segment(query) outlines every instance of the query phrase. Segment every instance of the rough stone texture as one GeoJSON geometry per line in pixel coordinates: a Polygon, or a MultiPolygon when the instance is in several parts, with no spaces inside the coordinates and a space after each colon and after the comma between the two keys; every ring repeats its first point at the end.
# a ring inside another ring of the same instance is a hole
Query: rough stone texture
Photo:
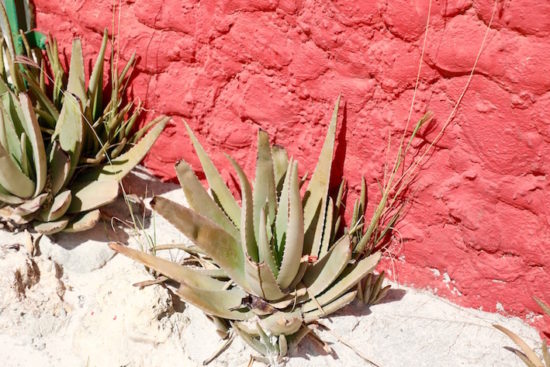
{"type": "MultiPolygon", "coordinates": [[[[183,118],[195,129],[226,177],[231,172],[222,152],[228,152],[253,173],[255,134],[260,126],[302,163],[302,173],[313,168],[336,95],[342,92],[346,105],[345,133],[340,134],[339,147],[346,159],[336,163],[356,191],[362,174],[368,178],[371,207],[378,197],[376,180],[381,178],[388,133],[395,144],[406,122],[418,66],[429,0],[399,1],[238,0],[222,1],[129,0],[121,3],[121,14],[114,18],[123,60],[136,50],[140,58],[133,93],[145,101],[151,115],[162,112],[175,118],[145,163],[164,179],[174,179],[173,162],[184,157],[199,168],[184,131],[183,118]]],[[[548,2],[531,0],[500,1],[494,24],[471,85],[453,121],[414,187],[417,194],[407,217],[398,229],[404,242],[394,250],[393,275],[402,283],[431,289],[460,304],[492,311],[499,310],[529,319],[540,311],[530,297],[534,295],[547,299],[550,294],[550,201],[548,180],[550,147],[550,126],[546,114],[550,107],[550,27],[548,2]]],[[[413,120],[429,109],[435,113],[437,126],[443,124],[464,87],[492,12],[493,1],[433,1],[429,34],[413,120]]],[[[112,27],[112,1],[36,1],[38,28],[55,34],[68,53],[72,36],[82,36],[88,57],[99,45],[102,29],[112,27]]],[[[537,323],[546,333],[550,331],[549,321],[537,323]]],[[[429,140],[435,136],[436,130],[421,138],[429,140]]]]}

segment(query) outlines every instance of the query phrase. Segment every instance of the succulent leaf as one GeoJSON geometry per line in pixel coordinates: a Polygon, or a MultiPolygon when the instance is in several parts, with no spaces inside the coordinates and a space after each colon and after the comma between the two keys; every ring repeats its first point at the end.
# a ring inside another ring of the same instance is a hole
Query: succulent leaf
{"type": "Polygon", "coordinates": [[[82,109],[86,106],[87,100],[85,85],[85,78],[84,63],[82,51],[81,39],[75,38],[72,44],[71,59],[70,63],[68,80],[67,87],[67,92],[74,96],[82,109]]]}
{"type": "Polygon", "coordinates": [[[115,181],[120,181],[124,177],[141,161],[160,135],[169,120],[169,117],[160,117],[158,123],[135,145],[125,153],[114,159],[108,163],[87,173],[83,178],[79,178],[80,182],[102,181],[106,180],[115,181]]]}
{"type": "Polygon", "coordinates": [[[258,251],[254,229],[252,193],[251,186],[247,178],[242,169],[232,158],[228,157],[238,175],[241,188],[241,194],[242,200],[241,207],[241,221],[240,225],[241,241],[243,248],[243,250],[247,256],[250,256],[253,261],[258,262],[258,251]]]}
{"type": "Polygon", "coordinates": [[[58,139],[61,147],[65,152],[69,154],[71,162],[71,170],[67,180],[73,175],[79,161],[82,148],[84,126],[82,116],[83,116],[81,106],[77,98],[71,94],[66,94],[64,100],[63,106],[60,113],[52,139],[58,139]]]}
{"type": "Polygon", "coordinates": [[[322,292],[336,280],[339,275],[343,272],[351,258],[352,253],[350,240],[348,235],[345,235],[334,245],[330,251],[312,266],[308,270],[304,276],[303,281],[308,289],[308,293],[316,296],[322,292]]]}
{"type": "Polygon", "coordinates": [[[62,231],[66,228],[69,223],[69,219],[65,217],[51,222],[46,222],[38,223],[34,225],[34,230],[39,233],[46,235],[51,235],[62,231]]]}
{"type": "Polygon", "coordinates": [[[310,311],[304,313],[303,318],[305,323],[313,322],[321,317],[325,317],[330,314],[337,311],[350,303],[355,299],[357,291],[352,291],[340,297],[335,299],[329,303],[322,304],[321,309],[316,308],[310,311]]]}
{"type": "Polygon", "coordinates": [[[33,196],[38,196],[45,187],[47,175],[47,166],[46,153],[39,125],[31,103],[26,94],[20,93],[19,100],[22,108],[24,129],[26,132],[31,145],[34,165],[35,187],[35,191],[33,196]]]}
{"type": "Polygon", "coordinates": [[[71,160],[69,154],[64,151],[61,148],[58,142],[54,141],[51,148],[49,160],[49,167],[50,171],[49,173],[51,180],[52,192],[54,195],[61,191],[68,179],[70,173],[71,165],[71,160]]]}
{"type": "Polygon", "coordinates": [[[271,147],[272,160],[273,162],[274,176],[276,188],[279,192],[280,189],[288,169],[289,165],[288,157],[287,153],[285,149],[279,146],[271,147]]]}
{"type": "Polygon", "coordinates": [[[271,335],[291,335],[298,331],[302,325],[303,322],[303,318],[300,310],[296,310],[292,312],[276,312],[267,317],[260,320],[260,324],[263,329],[269,331],[271,335]]]}
{"type": "Polygon", "coordinates": [[[35,183],[25,175],[16,165],[4,147],[0,146],[0,186],[1,186],[10,193],[21,198],[30,198],[35,192],[35,183]]]}
{"type": "Polygon", "coordinates": [[[88,212],[83,213],[79,215],[72,217],[66,228],[65,226],[64,232],[72,233],[81,232],[88,230],[92,228],[99,222],[101,215],[100,210],[96,209],[88,212]]]}
{"type": "Polygon", "coordinates": [[[218,205],[210,196],[204,188],[189,165],[183,161],[179,161],[176,166],[176,171],[178,179],[183,190],[189,206],[195,210],[199,214],[209,219],[221,227],[236,239],[240,239],[240,233],[232,222],[218,205]]]}
{"type": "Polygon", "coordinates": [[[247,257],[245,261],[245,271],[246,281],[250,289],[256,296],[261,297],[269,301],[275,301],[284,297],[286,295],[281,290],[278,285],[275,277],[268,265],[264,262],[258,264],[247,257]]]}
{"type": "Polygon", "coordinates": [[[334,109],[329,127],[319,158],[317,165],[309,182],[306,192],[307,192],[304,207],[304,221],[306,230],[312,225],[317,225],[313,223],[317,209],[320,204],[328,194],[332,161],[334,153],[334,146],[336,131],[336,127],[338,119],[338,113],[340,101],[340,97],[338,97],[334,109]]]}
{"type": "Polygon", "coordinates": [[[254,225],[256,238],[259,242],[260,212],[267,202],[267,214],[270,223],[274,221],[276,210],[276,205],[277,201],[276,194],[276,183],[274,173],[274,168],[268,134],[260,130],[258,134],[256,169],[253,195],[254,211],[254,225]]]}
{"type": "Polygon", "coordinates": [[[265,206],[260,212],[260,217],[258,234],[258,243],[259,261],[264,262],[268,265],[272,273],[275,278],[278,276],[279,270],[274,256],[274,252],[268,237],[268,232],[267,234],[268,227],[266,210],[265,206]]]}
{"type": "Polygon", "coordinates": [[[180,283],[182,283],[195,288],[201,288],[212,291],[219,291],[223,290],[225,286],[225,282],[214,279],[200,272],[190,268],[182,266],[171,261],[167,260],[139,251],[134,250],[125,246],[115,243],[110,243],[109,245],[113,250],[126,256],[180,283]]]}
{"type": "Polygon", "coordinates": [[[81,183],[76,183],[72,189],[73,195],[72,201],[67,212],[73,214],[89,211],[111,203],[118,197],[119,191],[119,182],[112,180],[105,180],[101,181],[96,181],[81,183]]]}
{"type": "Polygon", "coordinates": [[[25,216],[36,213],[41,207],[43,203],[47,200],[48,196],[46,193],[44,193],[25,202],[19,206],[14,209],[14,215],[25,216]]]}
{"type": "Polygon", "coordinates": [[[72,195],[70,190],[65,190],[57,195],[53,200],[52,204],[48,207],[43,209],[39,215],[41,220],[45,222],[54,221],[62,217],[67,211],[70,205],[72,199],[72,195]]]}
{"type": "Polygon", "coordinates": [[[162,197],[155,197],[151,203],[153,209],[161,215],[185,235],[194,243],[215,260],[216,263],[238,284],[246,290],[248,287],[245,279],[244,258],[244,254],[241,245],[233,237],[212,221],[195,213],[189,209],[162,197]]]}
{"type": "MultiPolygon", "coordinates": [[[[276,216],[275,226],[276,242],[276,257],[279,264],[281,263],[285,245],[286,241],[286,235],[288,223],[289,207],[289,193],[291,174],[287,173],[284,178],[278,204],[278,208],[276,216]]],[[[293,167],[293,160],[291,160],[288,167],[293,167]]]]}
{"type": "Polygon", "coordinates": [[[102,107],[103,99],[102,93],[103,91],[103,82],[104,60],[106,48],[108,40],[108,33],[106,29],[104,32],[102,43],[94,66],[90,77],[88,89],[90,99],[91,109],[91,116],[94,121],[101,116],[103,105],[102,107]]]}
{"type": "Polygon", "coordinates": [[[233,288],[229,290],[221,290],[213,291],[192,287],[182,283],[176,292],[184,301],[188,302],[197,307],[207,314],[218,317],[230,320],[236,320],[241,321],[249,319],[254,315],[249,311],[238,311],[241,306],[242,299],[246,296],[245,292],[238,288],[233,288]]]}
{"type": "Polygon", "coordinates": [[[334,214],[334,206],[333,199],[329,197],[328,202],[326,209],[326,214],[324,222],[323,233],[321,244],[320,248],[319,257],[324,257],[329,250],[331,244],[331,240],[333,239],[333,235],[332,230],[333,232],[334,214]]]}
{"type": "Polygon", "coordinates": [[[346,270],[334,284],[320,296],[316,300],[312,300],[304,304],[302,307],[303,312],[309,312],[316,309],[320,303],[321,307],[330,303],[352,288],[371,271],[372,271],[379,261],[381,256],[380,251],[374,254],[359,261],[358,263],[346,270]]]}
{"type": "Polygon", "coordinates": [[[240,214],[241,216],[241,209],[238,205],[233,196],[224,182],[219,172],[210,159],[202,146],[188,125],[185,124],[189,135],[201,164],[209,185],[216,198],[220,203],[223,209],[235,225],[240,225],[241,221],[240,214]]]}
{"type": "Polygon", "coordinates": [[[527,360],[531,363],[536,367],[545,367],[534,351],[516,334],[504,327],[499,325],[492,325],[497,329],[509,337],[520,349],[522,353],[526,356],[527,360]]]}
{"type": "Polygon", "coordinates": [[[266,345],[246,331],[237,323],[232,323],[232,327],[242,340],[244,341],[256,351],[262,355],[268,355],[269,351],[266,345]]]}
{"type": "Polygon", "coordinates": [[[6,204],[14,205],[18,205],[24,203],[24,200],[16,196],[12,195],[5,189],[1,186],[0,187],[0,202],[2,202],[6,204]]]}
{"type": "Polygon", "coordinates": [[[304,234],[304,220],[299,187],[299,183],[297,163],[294,163],[290,171],[289,194],[289,215],[287,227],[286,241],[280,269],[277,281],[282,289],[286,289],[290,285],[297,275],[300,265],[302,255],[304,234]]]}

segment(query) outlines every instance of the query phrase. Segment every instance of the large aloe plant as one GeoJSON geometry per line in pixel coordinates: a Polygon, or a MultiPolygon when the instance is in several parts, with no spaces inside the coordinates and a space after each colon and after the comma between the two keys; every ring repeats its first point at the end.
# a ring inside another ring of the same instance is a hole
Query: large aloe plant
{"type": "Polygon", "coordinates": [[[351,235],[337,228],[340,222],[341,194],[335,199],[329,195],[329,185],[338,113],[338,100],[319,159],[303,196],[300,193],[301,180],[298,173],[298,163],[293,159],[288,160],[286,152],[277,146],[270,146],[268,135],[261,130],[258,134],[258,148],[255,180],[253,186],[238,164],[229,158],[238,176],[241,190],[241,203],[233,196],[210,159],[191,130],[187,128],[212,192],[212,198],[198,180],[188,163],[181,161],[176,166],[177,174],[189,204],[188,208],[161,197],[154,197],[151,207],[175,226],[196,245],[191,248],[181,245],[159,246],[155,250],[177,247],[191,252],[196,260],[192,265],[181,265],[113,243],[113,249],[136,260],[179,283],[177,294],[184,300],[198,307],[213,319],[221,335],[227,335],[231,329],[261,354],[276,360],[286,355],[289,347],[297,343],[312,330],[307,325],[344,307],[356,297],[355,287],[379,262],[380,252],[366,256],[365,252],[357,252],[351,235]]]}
{"type": "Polygon", "coordinates": [[[0,67],[0,224],[9,229],[30,227],[40,233],[51,234],[61,231],[81,231],[93,227],[99,219],[100,213],[98,208],[113,201],[118,195],[120,181],[144,156],[159,136],[169,118],[159,117],[134,134],[133,126],[140,112],[139,106],[132,111],[132,104],[123,102],[128,73],[132,65],[133,60],[119,73],[111,74],[112,89],[108,99],[103,97],[104,57],[108,39],[106,32],[96,61],[87,83],[80,40],[74,39],[67,78],[59,60],[56,42],[50,38],[45,59],[25,42],[25,55],[16,54],[12,35],[5,10],[2,4],[0,8],[0,23],[4,42],[0,49],[5,60],[0,67]],[[50,64],[51,75],[46,71],[44,59],[50,64]]]}

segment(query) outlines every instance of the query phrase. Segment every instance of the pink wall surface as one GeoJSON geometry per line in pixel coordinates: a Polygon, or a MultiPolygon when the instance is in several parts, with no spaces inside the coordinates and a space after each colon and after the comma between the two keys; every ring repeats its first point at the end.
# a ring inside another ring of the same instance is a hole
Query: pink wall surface
{"type": "MultiPolygon", "coordinates": [[[[164,179],[175,179],[174,162],[184,158],[200,169],[182,125],[184,118],[192,126],[228,178],[231,172],[223,151],[236,158],[251,176],[254,171],[256,130],[267,129],[274,143],[284,145],[301,164],[302,172],[313,169],[335,100],[340,92],[346,105],[345,129],[339,136],[340,154],[334,166],[350,180],[350,200],[356,197],[362,174],[368,179],[371,210],[379,194],[375,181],[381,178],[388,134],[396,144],[405,125],[412,98],[428,10],[429,0],[343,0],[331,1],[309,0],[231,0],[227,1],[129,0],[120,3],[122,12],[115,19],[122,59],[128,59],[134,50],[140,58],[133,86],[134,95],[144,100],[150,116],[160,113],[172,115],[174,124],[167,129],[144,164],[164,179]]],[[[400,283],[428,289],[461,305],[518,315],[530,320],[541,312],[531,298],[533,294],[550,302],[550,199],[548,177],[550,164],[550,2],[533,0],[499,1],[493,25],[471,84],[449,128],[412,189],[417,191],[406,219],[398,226],[403,242],[392,247],[394,261],[385,263],[400,283]]],[[[433,0],[430,24],[413,121],[429,110],[434,112],[437,129],[447,119],[467,81],[491,15],[493,1],[433,0]]],[[[114,1],[68,0],[61,1],[35,0],[38,29],[54,34],[68,54],[72,37],[82,37],[87,57],[95,55],[104,28],[112,29],[114,1]]],[[[535,318],[535,322],[544,332],[550,332],[550,320],[535,318]]],[[[435,130],[417,140],[416,145],[434,138],[435,130]]]]}

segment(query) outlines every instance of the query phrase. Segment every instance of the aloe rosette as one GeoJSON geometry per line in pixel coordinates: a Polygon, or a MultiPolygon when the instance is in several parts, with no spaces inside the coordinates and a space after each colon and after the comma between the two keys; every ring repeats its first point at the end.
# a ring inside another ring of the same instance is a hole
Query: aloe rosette
{"type": "Polygon", "coordinates": [[[80,40],[74,39],[68,75],[62,69],[55,40],[50,39],[45,58],[50,66],[52,77],[46,70],[41,54],[26,46],[26,55],[16,55],[12,33],[5,31],[9,26],[3,5],[0,9],[0,21],[4,41],[1,50],[6,62],[0,66],[0,226],[9,229],[31,228],[40,233],[51,234],[62,231],[82,231],[93,227],[100,218],[99,208],[115,200],[119,193],[119,182],[136,165],[140,162],[159,136],[168,121],[167,117],[159,117],[134,133],[134,125],[141,111],[139,106],[132,110],[132,103],[125,103],[123,98],[133,60],[120,72],[111,74],[112,93],[105,98],[103,94],[104,59],[108,38],[105,33],[100,51],[88,80],[86,80],[80,40]]]}
{"type": "Polygon", "coordinates": [[[6,229],[31,228],[40,233],[51,234],[61,231],[81,231],[91,228],[98,222],[100,215],[99,208],[115,200],[119,192],[119,182],[133,167],[139,163],[161,132],[166,122],[165,118],[151,129],[144,138],[123,154],[107,163],[96,167],[82,168],[72,162],[79,162],[84,134],[82,116],[75,99],[68,96],[57,123],[60,127],[55,133],[46,147],[37,118],[28,95],[22,92],[18,95],[6,89],[1,95],[0,114],[1,118],[0,125],[0,222],[6,229]]]}
{"type": "Polygon", "coordinates": [[[251,184],[238,164],[229,158],[238,176],[241,190],[241,204],[233,196],[210,159],[191,130],[187,128],[211,190],[211,196],[200,183],[188,163],[181,161],[176,166],[177,175],[189,204],[188,208],[161,197],[154,197],[151,206],[193,242],[194,246],[177,245],[157,246],[156,251],[176,247],[190,252],[197,261],[190,265],[182,265],[117,244],[110,244],[113,249],[144,264],[178,283],[177,294],[185,301],[201,309],[214,321],[220,335],[227,336],[232,330],[262,355],[278,360],[287,354],[288,350],[312,330],[309,325],[349,304],[357,295],[356,286],[379,263],[380,253],[367,254],[356,251],[356,243],[347,231],[340,230],[341,193],[335,199],[328,194],[338,112],[337,102],[316,169],[308,183],[304,196],[300,194],[302,181],[298,173],[298,163],[293,159],[289,160],[285,149],[270,145],[267,133],[259,131],[255,182],[251,184]]]}

